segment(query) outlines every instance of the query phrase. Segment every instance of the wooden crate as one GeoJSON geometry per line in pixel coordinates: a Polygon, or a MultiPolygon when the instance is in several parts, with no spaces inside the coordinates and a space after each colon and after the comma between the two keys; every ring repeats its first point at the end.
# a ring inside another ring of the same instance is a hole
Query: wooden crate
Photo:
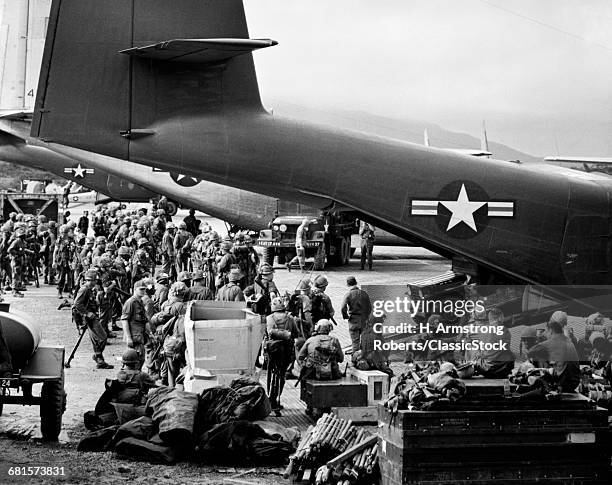
{"type": "Polygon", "coordinates": [[[301,386],[300,398],[308,406],[314,408],[349,407],[352,406],[367,406],[367,386],[348,378],[326,381],[308,380],[302,381],[301,386]]]}
{"type": "Polygon", "coordinates": [[[563,401],[555,404],[556,409],[511,409],[504,403],[498,409],[472,410],[451,409],[439,411],[400,411],[394,419],[384,407],[379,404],[379,460],[383,485],[427,483],[431,484],[454,483],[514,483],[539,480],[545,483],[609,483],[609,434],[607,412],[600,408],[585,409],[582,400],[569,400],[569,409],[563,409],[563,401]],[[571,408],[581,401],[583,408],[571,408]]]}

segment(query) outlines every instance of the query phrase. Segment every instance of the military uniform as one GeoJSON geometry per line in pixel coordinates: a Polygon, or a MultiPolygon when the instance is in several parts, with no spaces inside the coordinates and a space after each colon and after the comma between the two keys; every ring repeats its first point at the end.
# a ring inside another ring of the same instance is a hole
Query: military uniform
{"type": "Polygon", "coordinates": [[[176,252],[174,244],[174,236],[168,229],[164,234],[162,239],[161,248],[162,264],[161,271],[170,275],[170,279],[172,280],[176,279],[177,272],[176,267],[176,252]]]}
{"type": "Polygon", "coordinates": [[[185,229],[180,228],[174,238],[173,242],[176,255],[176,264],[177,272],[185,271],[189,271],[189,259],[191,248],[191,244],[193,241],[193,235],[185,229]]]}
{"type": "Polygon", "coordinates": [[[244,295],[240,287],[234,282],[230,282],[219,289],[217,293],[216,300],[219,301],[245,301],[244,295]]]}
{"type": "MultiPolygon", "coordinates": [[[[18,237],[13,240],[8,249],[8,253],[11,258],[11,267],[12,273],[13,291],[16,296],[22,295],[18,291],[25,290],[24,281],[24,273],[26,269],[25,264],[25,258],[27,250],[27,246],[25,241],[22,237],[18,237]]],[[[25,237],[25,232],[23,234],[25,237]]]]}
{"type": "Polygon", "coordinates": [[[103,352],[107,343],[107,334],[98,317],[98,306],[96,296],[96,289],[90,288],[87,284],[83,284],[77,293],[72,310],[73,316],[78,327],[86,326],[88,331],[94,352],[93,358],[101,369],[109,366],[104,362],[103,352]]]}
{"type": "Polygon", "coordinates": [[[128,333],[133,343],[127,345],[137,351],[141,364],[145,361],[145,342],[146,344],[145,330],[147,322],[146,309],[140,296],[132,296],[124,303],[121,318],[122,322],[127,322],[127,328],[124,326],[124,336],[127,343],[128,341],[128,333]]]}
{"type": "Polygon", "coordinates": [[[368,294],[355,285],[350,287],[349,291],[345,296],[342,302],[341,307],[342,314],[344,319],[348,320],[349,332],[351,338],[353,353],[360,349],[360,339],[361,333],[365,327],[372,311],[372,305],[368,294]]]}

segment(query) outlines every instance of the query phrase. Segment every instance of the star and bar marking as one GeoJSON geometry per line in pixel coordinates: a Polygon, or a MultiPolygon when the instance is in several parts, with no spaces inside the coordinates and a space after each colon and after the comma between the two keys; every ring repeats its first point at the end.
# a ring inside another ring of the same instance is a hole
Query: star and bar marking
{"type": "Polygon", "coordinates": [[[81,164],[80,163],[75,167],[65,167],[64,169],[64,173],[71,174],[73,174],[75,178],[84,178],[85,174],[94,174],[94,169],[90,168],[83,168],[81,164]]]}
{"type": "Polygon", "coordinates": [[[446,230],[447,232],[462,222],[475,232],[477,232],[477,227],[474,218],[474,213],[482,207],[487,205],[487,213],[488,217],[514,217],[514,201],[480,201],[470,200],[464,183],[462,185],[456,200],[412,200],[411,205],[411,215],[416,216],[437,216],[439,203],[451,212],[451,216],[446,230]]]}

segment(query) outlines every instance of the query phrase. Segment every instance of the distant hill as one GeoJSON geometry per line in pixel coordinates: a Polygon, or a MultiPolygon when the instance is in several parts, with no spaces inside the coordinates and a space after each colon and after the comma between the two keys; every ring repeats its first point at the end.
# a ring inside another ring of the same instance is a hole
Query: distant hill
{"type": "MultiPolygon", "coordinates": [[[[439,148],[457,148],[480,149],[480,132],[475,136],[446,130],[438,125],[428,122],[405,119],[394,119],[359,111],[338,110],[333,112],[329,112],[296,105],[279,102],[273,109],[275,114],[283,115],[305,120],[332,125],[348,129],[366,132],[382,136],[395,138],[422,145],[424,138],[424,130],[427,129],[431,147],[439,148]]],[[[519,160],[526,163],[541,161],[541,158],[519,151],[505,145],[490,140],[495,139],[495,134],[488,131],[489,151],[493,153],[493,158],[504,160],[519,160]]]]}
{"type": "Polygon", "coordinates": [[[21,180],[50,180],[55,181],[60,180],[55,175],[48,172],[26,167],[12,163],[0,161],[0,190],[14,189],[19,190],[21,185],[21,180]]]}

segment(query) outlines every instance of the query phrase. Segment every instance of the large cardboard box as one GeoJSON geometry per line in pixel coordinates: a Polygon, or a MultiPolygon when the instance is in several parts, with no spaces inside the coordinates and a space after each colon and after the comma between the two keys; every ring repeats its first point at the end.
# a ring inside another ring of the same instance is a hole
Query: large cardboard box
{"type": "Polygon", "coordinates": [[[185,320],[186,358],[188,366],[194,375],[225,374],[250,375],[254,373],[256,361],[264,334],[265,326],[262,322],[260,316],[251,312],[243,302],[192,301],[187,308],[185,320]]]}

